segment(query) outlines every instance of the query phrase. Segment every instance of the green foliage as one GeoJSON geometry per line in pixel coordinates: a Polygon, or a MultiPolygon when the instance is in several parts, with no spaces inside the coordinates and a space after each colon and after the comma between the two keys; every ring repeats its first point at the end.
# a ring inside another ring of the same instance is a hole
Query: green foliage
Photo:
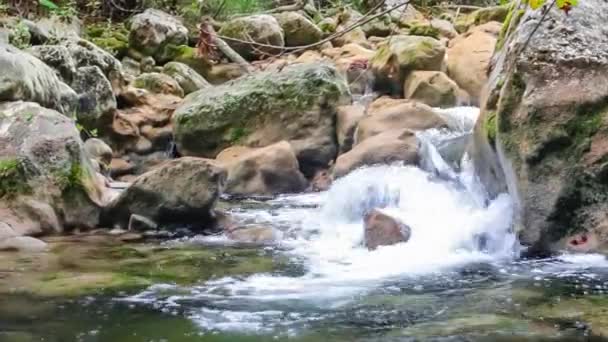
{"type": "Polygon", "coordinates": [[[25,175],[23,167],[18,159],[10,158],[12,159],[0,159],[0,198],[9,197],[9,198],[21,193],[26,193],[30,191],[25,175]]]}
{"type": "Polygon", "coordinates": [[[94,138],[98,137],[98,133],[97,129],[93,129],[89,130],[85,128],[82,124],[76,122],[75,125],[78,130],[81,134],[81,136],[84,135],[86,140],[87,139],[90,138],[94,138]]]}
{"type": "Polygon", "coordinates": [[[58,6],[53,2],[49,0],[39,0],[39,4],[44,8],[50,11],[54,11],[59,10],[59,6],[58,6]]]}
{"type": "Polygon", "coordinates": [[[58,186],[63,192],[71,190],[79,189],[84,187],[83,181],[84,175],[84,171],[81,165],[77,163],[72,163],[69,170],[55,173],[55,178],[58,186]]]}
{"type": "Polygon", "coordinates": [[[10,33],[9,41],[12,45],[20,49],[25,49],[31,46],[30,39],[31,41],[31,35],[27,26],[21,20],[18,24],[13,27],[10,33]]]}
{"type": "MultiPolygon", "coordinates": [[[[558,9],[562,10],[567,13],[566,14],[570,11],[572,7],[574,7],[578,5],[578,0],[556,0],[555,5],[558,9]]],[[[544,0],[525,0],[524,3],[534,10],[535,10],[541,7],[548,1],[544,0]]]]}
{"type": "Polygon", "coordinates": [[[233,143],[238,143],[242,139],[248,134],[246,129],[243,127],[232,127],[230,131],[230,141],[233,143]]]}
{"type": "Polygon", "coordinates": [[[265,10],[270,9],[273,5],[271,0],[203,0],[200,4],[200,14],[204,15],[208,15],[220,18],[237,14],[249,14],[259,12],[265,10]]]}

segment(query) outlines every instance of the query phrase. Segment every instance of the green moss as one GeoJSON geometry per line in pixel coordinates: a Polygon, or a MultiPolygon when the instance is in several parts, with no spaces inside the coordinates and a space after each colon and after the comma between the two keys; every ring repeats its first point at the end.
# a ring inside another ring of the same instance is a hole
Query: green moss
{"type": "Polygon", "coordinates": [[[25,49],[31,46],[31,35],[27,25],[21,21],[13,27],[9,33],[9,43],[16,47],[20,49],[25,49]]]}
{"type": "Polygon", "coordinates": [[[0,198],[8,198],[13,197],[19,194],[28,193],[32,191],[28,184],[25,175],[25,171],[20,161],[16,159],[0,159],[0,198]]]}
{"type": "Polygon", "coordinates": [[[63,192],[74,190],[82,189],[85,185],[84,176],[85,178],[85,172],[82,166],[78,163],[72,163],[70,167],[67,171],[59,171],[54,173],[54,176],[56,183],[63,192]]]}
{"type": "Polygon", "coordinates": [[[243,127],[234,127],[230,129],[230,141],[233,143],[237,143],[246,136],[248,135],[248,134],[247,130],[243,127]]]}
{"type": "Polygon", "coordinates": [[[496,146],[495,145],[497,133],[496,112],[492,111],[488,111],[485,115],[483,124],[484,130],[484,131],[489,142],[494,148],[496,146]]]}
{"type": "Polygon", "coordinates": [[[524,14],[526,10],[522,9],[516,9],[516,3],[514,2],[509,11],[507,16],[504,21],[499,34],[496,45],[496,50],[502,49],[509,35],[515,30],[524,14]]]}
{"type": "Polygon", "coordinates": [[[438,28],[434,27],[429,23],[416,23],[409,27],[409,34],[411,35],[424,36],[431,37],[437,39],[439,38],[440,32],[438,28]]]}
{"type": "Polygon", "coordinates": [[[482,8],[475,11],[469,14],[458,19],[455,24],[455,27],[458,32],[463,33],[472,27],[484,24],[491,21],[497,21],[504,22],[509,13],[510,5],[508,4],[506,5],[482,8]]]}
{"type": "Polygon", "coordinates": [[[165,53],[168,60],[184,63],[196,71],[203,76],[206,76],[211,68],[211,63],[205,58],[198,55],[197,49],[186,45],[180,45],[178,46],[169,44],[165,48],[165,53]]]}
{"type": "Polygon", "coordinates": [[[128,31],[124,25],[120,24],[113,24],[103,23],[101,24],[91,24],[86,27],[86,35],[91,42],[118,58],[124,57],[127,53],[129,46],[128,31]]]}

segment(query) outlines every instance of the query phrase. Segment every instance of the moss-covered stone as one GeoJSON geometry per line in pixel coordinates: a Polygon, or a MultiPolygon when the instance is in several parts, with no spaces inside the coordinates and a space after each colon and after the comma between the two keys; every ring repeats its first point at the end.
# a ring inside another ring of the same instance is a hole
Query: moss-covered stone
{"type": "Polygon", "coordinates": [[[19,160],[14,158],[7,158],[5,159],[0,159],[0,198],[10,198],[20,194],[27,193],[31,191],[24,173],[25,172],[19,160]]]}
{"type": "Polygon", "coordinates": [[[120,59],[127,54],[129,46],[129,41],[128,36],[129,32],[124,25],[120,24],[116,25],[101,24],[87,26],[86,31],[87,36],[90,41],[115,57],[120,59]]]}
{"type": "Polygon", "coordinates": [[[492,21],[504,22],[508,15],[510,8],[510,4],[498,6],[488,7],[479,9],[465,16],[461,17],[456,21],[455,26],[456,30],[460,33],[468,31],[471,27],[481,25],[486,23],[492,21]]]}
{"type": "Polygon", "coordinates": [[[196,71],[204,77],[206,77],[210,70],[212,65],[209,60],[204,57],[198,55],[197,49],[186,45],[168,45],[166,49],[167,51],[167,58],[172,61],[183,63],[187,65],[196,71]]]}
{"type": "Polygon", "coordinates": [[[440,32],[438,28],[433,26],[430,22],[413,22],[409,28],[409,35],[424,36],[431,37],[437,39],[439,38],[440,32]]]}
{"type": "Polygon", "coordinates": [[[145,73],[140,75],[134,80],[133,84],[135,87],[148,90],[154,93],[165,94],[171,94],[180,97],[184,97],[184,91],[181,87],[177,81],[168,75],[160,73],[153,72],[151,73],[145,73]]]}

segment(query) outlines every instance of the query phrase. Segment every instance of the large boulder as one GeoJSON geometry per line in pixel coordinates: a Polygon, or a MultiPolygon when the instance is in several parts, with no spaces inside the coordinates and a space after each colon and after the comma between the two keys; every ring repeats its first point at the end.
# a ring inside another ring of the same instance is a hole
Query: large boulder
{"type": "Polygon", "coordinates": [[[411,228],[399,220],[393,217],[388,215],[377,209],[374,209],[365,215],[364,220],[364,245],[370,250],[374,250],[381,246],[387,246],[408,241],[411,235],[411,228]]]}
{"type": "Polygon", "coordinates": [[[140,75],[134,80],[133,85],[134,87],[144,89],[149,91],[153,93],[162,94],[168,94],[180,97],[184,97],[184,91],[176,80],[170,76],[162,73],[151,72],[149,73],[144,73],[140,75]]]}
{"type": "Polygon", "coordinates": [[[163,66],[162,72],[167,75],[176,80],[179,85],[183,90],[184,94],[189,94],[196,91],[200,89],[206,88],[211,86],[209,82],[193,69],[187,65],[179,62],[169,62],[163,66]]]}
{"type": "Polygon", "coordinates": [[[368,47],[369,45],[366,38],[366,35],[361,26],[354,25],[362,18],[362,14],[350,8],[342,8],[336,17],[336,25],[335,31],[338,32],[345,31],[349,28],[351,29],[332,40],[332,45],[339,47],[349,44],[356,44],[368,47]]]}
{"type": "Polygon", "coordinates": [[[146,56],[152,56],[158,63],[163,63],[169,61],[169,54],[168,47],[172,45],[177,46],[187,44],[188,40],[188,30],[178,19],[164,12],[154,9],[146,9],[144,12],[136,15],[131,18],[129,40],[130,47],[146,56]]]}
{"type": "Polygon", "coordinates": [[[465,104],[469,101],[468,96],[459,86],[444,73],[439,71],[415,71],[410,74],[406,80],[404,86],[404,98],[419,101],[432,107],[453,107],[458,105],[465,104]]]}
{"type": "Polygon", "coordinates": [[[344,176],[357,168],[379,164],[390,164],[398,162],[409,165],[416,165],[419,161],[419,144],[414,132],[404,129],[392,130],[373,136],[354,146],[350,151],[339,156],[336,161],[333,171],[333,177],[338,178],[344,176]]]}
{"type": "Polygon", "coordinates": [[[332,66],[321,64],[298,64],[286,67],[280,71],[259,72],[213,88],[200,90],[187,96],[174,113],[174,135],[179,152],[183,154],[213,158],[223,149],[236,143],[254,147],[264,147],[283,140],[289,141],[295,151],[302,170],[307,176],[312,175],[317,168],[326,167],[337,155],[337,145],[335,139],[335,122],[336,108],[349,93],[345,83],[332,66]]]}
{"type": "Polygon", "coordinates": [[[58,45],[37,45],[25,50],[33,55],[55,70],[61,79],[68,84],[70,85],[76,73],[76,64],[70,53],[66,47],[58,45]]]}
{"type": "Polygon", "coordinates": [[[608,194],[606,161],[608,157],[608,109],[606,102],[608,95],[608,38],[603,28],[608,20],[608,3],[600,0],[590,0],[580,3],[567,16],[553,7],[528,43],[530,36],[542,15],[541,11],[527,11],[495,56],[496,61],[482,103],[482,113],[475,129],[474,161],[479,177],[493,195],[508,190],[514,201],[516,212],[514,228],[519,234],[521,243],[531,247],[529,251],[539,253],[558,250],[570,246],[581,247],[596,245],[588,251],[606,251],[608,231],[608,194]],[[528,47],[522,52],[523,45],[528,47]]]}
{"type": "Polygon", "coordinates": [[[83,39],[70,39],[62,42],[61,45],[66,47],[70,53],[75,63],[77,68],[88,66],[97,66],[103,73],[111,84],[115,95],[118,95],[122,90],[126,83],[121,63],[114,56],[90,42],[83,39]]]}
{"type": "Polygon", "coordinates": [[[35,57],[16,48],[10,45],[0,44],[0,69],[2,72],[0,75],[0,101],[19,101],[19,100],[36,102],[48,108],[51,108],[65,114],[70,114],[75,107],[77,100],[76,93],[58,78],[54,70],[35,57]]]}
{"type": "Polygon", "coordinates": [[[274,46],[283,47],[285,43],[283,32],[279,23],[272,15],[255,15],[233,19],[223,24],[218,33],[223,36],[227,37],[226,41],[235,51],[245,58],[251,60],[276,53],[276,49],[244,43],[245,42],[252,42],[274,46]]]}
{"type": "Polygon", "coordinates": [[[368,109],[367,115],[360,120],[357,129],[355,136],[355,145],[375,135],[392,130],[405,128],[414,131],[424,130],[432,128],[443,128],[447,127],[447,123],[439,115],[434,112],[432,108],[422,103],[413,101],[392,99],[383,97],[373,102],[368,109]]]}
{"type": "Polygon", "coordinates": [[[495,22],[492,22],[476,27],[468,32],[452,40],[449,45],[448,52],[449,57],[447,61],[448,75],[463,89],[470,95],[473,103],[478,103],[482,88],[486,83],[488,79],[488,69],[496,44],[497,38],[501,28],[500,23],[495,22]]]}
{"type": "Polygon", "coordinates": [[[374,56],[370,61],[370,67],[375,76],[375,88],[381,91],[392,94],[399,95],[403,94],[403,85],[408,74],[415,70],[423,70],[438,71],[442,70],[445,54],[445,47],[436,39],[430,37],[416,36],[407,36],[400,35],[391,37],[387,42],[382,44],[374,56]]]}
{"type": "MultiPolygon", "coordinates": [[[[100,208],[109,200],[102,183],[100,184],[83,147],[79,132],[71,119],[53,110],[44,108],[32,102],[8,102],[0,105],[0,174],[0,205],[13,214],[1,218],[4,222],[10,216],[26,216],[23,220],[18,219],[14,221],[37,221],[23,209],[24,198],[31,198],[52,209],[48,216],[54,215],[60,219],[59,229],[96,227],[99,222],[100,208]]],[[[27,230],[26,234],[38,234],[46,232],[42,228],[39,232],[27,230]]]]}
{"type": "Polygon", "coordinates": [[[505,5],[481,8],[467,15],[461,17],[456,21],[455,26],[456,30],[461,33],[464,33],[476,26],[482,25],[493,21],[501,23],[505,20],[508,15],[511,4],[507,4],[505,5]]]}
{"type": "Polygon", "coordinates": [[[364,117],[366,109],[364,105],[358,104],[351,105],[347,105],[338,107],[337,110],[336,133],[339,146],[339,153],[341,154],[349,151],[353,147],[355,133],[358,123],[364,117]]]}
{"type": "Polygon", "coordinates": [[[306,189],[307,182],[304,176],[300,171],[296,156],[290,144],[284,141],[262,148],[248,150],[225,163],[229,174],[226,181],[225,191],[227,194],[239,196],[264,195],[276,195],[284,193],[293,193],[300,192],[306,189]]]}
{"type": "Polygon", "coordinates": [[[126,228],[132,214],[143,216],[163,226],[189,226],[195,229],[203,229],[213,224],[214,217],[212,210],[222,190],[226,177],[226,170],[215,161],[201,158],[184,157],[166,162],[154,169],[140,176],[111,203],[104,220],[126,228]]]}
{"type": "Polygon", "coordinates": [[[316,25],[304,16],[296,12],[284,12],[279,14],[274,15],[284,33],[285,46],[299,46],[313,44],[321,40],[323,33],[316,25]]]}
{"type": "MultiPolygon", "coordinates": [[[[357,44],[346,44],[341,47],[331,48],[326,48],[321,51],[322,57],[317,57],[317,59],[323,58],[332,60],[339,72],[344,75],[348,82],[350,90],[354,94],[364,94],[372,86],[373,80],[373,76],[368,70],[369,60],[374,56],[375,51],[363,47],[357,44]]],[[[311,55],[310,63],[317,62],[311,55]]],[[[305,52],[298,60],[304,59],[306,53],[305,52]]],[[[307,53],[312,53],[312,51],[308,51],[307,53]]]]}
{"type": "Polygon", "coordinates": [[[111,125],[117,107],[117,103],[111,85],[99,67],[96,66],[80,67],[76,72],[72,84],[73,89],[78,93],[79,101],[79,105],[76,114],[77,121],[83,127],[91,131],[101,128],[105,129],[111,125]]]}

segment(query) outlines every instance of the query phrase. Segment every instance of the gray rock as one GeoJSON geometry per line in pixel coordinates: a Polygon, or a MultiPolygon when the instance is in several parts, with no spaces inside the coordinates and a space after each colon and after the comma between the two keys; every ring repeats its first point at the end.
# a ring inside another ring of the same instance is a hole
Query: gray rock
{"type": "Polygon", "coordinates": [[[163,73],[168,75],[175,79],[183,90],[186,95],[201,89],[207,88],[211,86],[209,82],[194,70],[185,64],[177,62],[169,62],[163,66],[162,71],[163,73]]]}
{"type": "MultiPolygon", "coordinates": [[[[277,20],[273,17],[269,15],[251,15],[253,16],[241,17],[225,22],[218,33],[223,36],[243,41],[252,41],[258,43],[282,47],[285,45],[283,31],[277,20]]],[[[227,43],[238,53],[245,58],[251,60],[276,52],[275,49],[256,46],[254,47],[250,44],[234,41],[227,39],[227,43]]]]}
{"type": "Polygon", "coordinates": [[[188,40],[188,30],[178,19],[164,12],[154,9],[147,9],[147,10],[132,17],[130,23],[130,30],[129,41],[130,47],[145,55],[154,57],[160,64],[168,61],[169,52],[166,48],[171,45],[176,46],[187,44],[188,40]]]}
{"type": "Polygon", "coordinates": [[[73,89],[78,93],[79,101],[78,110],[76,114],[78,123],[88,130],[102,129],[111,126],[115,112],[117,108],[117,103],[111,85],[99,67],[95,66],[79,67],[72,83],[73,89]]]}
{"type": "Polygon", "coordinates": [[[70,85],[76,72],[76,64],[70,53],[66,47],[57,45],[37,45],[25,50],[33,55],[55,70],[62,80],[70,85]]]}
{"type": "Polygon", "coordinates": [[[298,12],[284,12],[279,14],[274,15],[284,33],[285,46],[299,46],[313,44],[321,40],[323,36],[323,32],[314,23],[298,12]]]}
{"type": "Polygon", "coordinates": [[[142,215],[132,214],[129,219],[128,228],[129,231],[141,231],[158,230],[158,224],[152,220],[142,215]]]}
{"type": "Polygon", "coordinates": [[[140,176],[110,205],[106,218],[110,226],[116,224],[121,227],[126,227],[132,214],[141,215],[162,225],[186,225],[196,229],[203,229],[214,223],[214,217],[212,210],[224,184],[226,177],[226,171],[213,160],[187,157],[168,161],[154,169],[140,176]]]}
{"type": "Polygon", "coordinates": [[[65,114],[70,114],[76,101],[76,96],[75,92],[59,79],[53,70],[37,58],[14,47],[9,45],[0,45],[0,70],[4,70],[0,76],[0,101],[19,101],[19,100],[36,102],[48,108],[51,108],[65,114]]]}
{"type": "Polygon", "coordinates": [[[113,152],[110,146],[107,145],[103,140],[96,138],[88,138],[84,144],[84,148],[89,157],[95,160],[106,168],[110,166],[113,156],[113,152]]]}
{"type": "Polygon", "coordinates": [[[30,237],[23,236],[19,237],[13,237],[2,240],[0,240],[0,251],[11,251],[24,252],[35,253],[44,252],[48,249],[48,245],[44,242],[38,239],[30,237]]]}
{"type": "Polygon", "coordinates": [[[133,82],[133,86],[137,88],[145,89],[153,93],[162,94],[169,94],[174,95],[180,97],[184,97],[184,91],[180,85],[175,79],[168,75],[156,72],[151,72],[147,73],[144,73],[138,76],[133,82]]]}

